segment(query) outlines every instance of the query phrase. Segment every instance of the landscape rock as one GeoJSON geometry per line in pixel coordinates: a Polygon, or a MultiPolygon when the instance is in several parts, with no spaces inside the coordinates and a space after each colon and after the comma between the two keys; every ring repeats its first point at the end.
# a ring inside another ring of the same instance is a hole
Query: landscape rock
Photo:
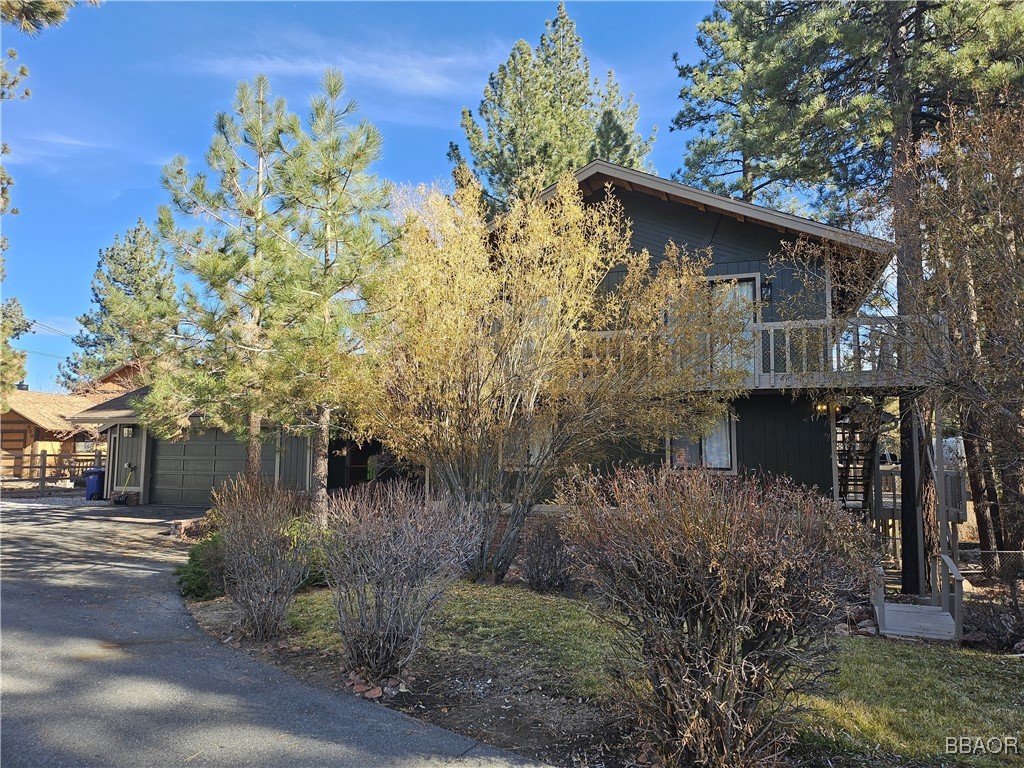
{"type": "Polygon", "coordinates": [[[870,618],[869,619],[865,619],[858,622],[857,627],[860,629],[864,629],[870,627],[874,627],[876,624],[874,620],[870,618]]]}
{"type": "Polygon", "coordinates": [[[873,626],[866,626],[857,630],[856,634],[862,636],[876,636],[878,632],[877,628],[873,626]]]}
{"type": "Polygon", "coordinates": [[[870,606],[862,605],[852,606],[848,611],[848,614],[851,621],[858,624],[863,621],[869,619],[873,619],[874,614],[872,609],[870,606]]]}
{"type": "Polygon", "coordinates": [[[839,636],[849,636],[850,632],[849,628],[846,623],[838,623],[834,629],[834,633],[839,636]]]}
{"type": "Polygon", "coordinates": [[[383,694],[383,690],[379,687],[374,687],[366,692],[364,695],[365,698],[371,699],[375,699],[380,698],[383,694]]]}
{"type": "Polygon", "coordinates": [[[1018,654],[1024,654],[1024,640],[1017,642],[1013,647],[1013,653],[1018,654]]]}
{"type": "Polygon", "coordinates": [[[979,632],[970,633],[964,634],[961,639],[961,645],[968,647],[980,647],[989,645],[989,637],[985,633],[979,632]]]}

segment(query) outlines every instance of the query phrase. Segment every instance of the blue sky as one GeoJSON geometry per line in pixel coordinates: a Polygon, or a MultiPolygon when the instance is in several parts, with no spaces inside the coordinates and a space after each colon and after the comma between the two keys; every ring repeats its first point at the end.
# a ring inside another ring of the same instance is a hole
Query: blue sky
{"type": "MultiPolygon", "coordinates": [[[[536,3],[112,2],[97,7],[76,7],[65,24],[31,39],[4,28],[3,48],[14,47],[30,70],[31,99],[3,104],[2,139],[12,147],[6,162],[15,179],[13,203],[22,213],[4,217],[3,228],[10,241],[4,295],[19,297],[28,317],[69,335],[77,331],[76,317],[90,308],[90,283],[101,249],[141,217],[152,223],[157,206],[168,201],[159,183],[161,165],[180,152],[198,167],[210,140],[215,112],[229,109],[236,83],[263,71],[275,90],[300,115],[328,65],[343,70],[350,95],[384,136],[384,152],[377,173],[400,184],[447,180],[451,168],[445,156],[449,141],[463,139],[459,123],[462,106],[477,107],[489,73],[505,60],[517,38],[536,46],[546,19],[555,16],[557,0],[536,3]]],[[[566,9],[575,21],[595,77],[613,68],[624,91],[636,93],[643,133],[659,127],[652,158],[659,175],[667,176],[682,164],[685,137],[667,130],[677,107],[678,79],[670,57],[677,50],[684,61],[696,61],[696,24],[711,11],[711,3],[627,3],[569,2],[566,9]]],[[[74,349],[69,337],[38,328],[17,345],[29,351],[27,381],[34,391],[54,391],[57,363],[74,349]]]]}

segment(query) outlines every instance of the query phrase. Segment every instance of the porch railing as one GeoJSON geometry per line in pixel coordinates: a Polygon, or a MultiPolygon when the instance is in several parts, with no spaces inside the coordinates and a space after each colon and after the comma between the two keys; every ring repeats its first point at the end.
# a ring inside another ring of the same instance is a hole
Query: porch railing
{"type": "Polygon", "coordinates": [[[50,453],[44,450],[37,453],[23,452],[0,452],[0,480],[7,484],[23,484],[28,481],[38,486],[41,491],[48,485],[63,480],[80,480],[86,469],[103,467],[104,454],[100,451],[73,453],[50,453]]]}
{"type": "Polygon", "coordinates": [[[752,324],[753,358],[753,388],[770,389],[909,386],[922,383],[937,366],[942,350],[943,326],[940,318],[897,316],[859,316],[845,319],[803,320],[752,324]]]}

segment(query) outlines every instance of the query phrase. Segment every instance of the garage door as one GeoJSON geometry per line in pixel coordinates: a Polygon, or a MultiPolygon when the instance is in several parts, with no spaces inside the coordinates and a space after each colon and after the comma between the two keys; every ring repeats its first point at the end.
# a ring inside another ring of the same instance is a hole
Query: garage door
{"type": "Polygon", "coordinates": [[[173,504],[189,506],[206,506],[210,504],[212,490],[244,471],[246,446],[233,437],[219,430],[209,430],[200,434],[195,434],[185,441],[173,442],[154,440],[152,448],[152,482],[150,492],[150,502],[156,504],[173,504]]]}

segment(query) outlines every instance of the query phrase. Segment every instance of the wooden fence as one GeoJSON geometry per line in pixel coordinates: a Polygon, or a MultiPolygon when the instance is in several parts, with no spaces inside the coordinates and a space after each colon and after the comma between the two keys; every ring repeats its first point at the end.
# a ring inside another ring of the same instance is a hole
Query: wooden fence
{"type": "Polygon", "coordinates": [[[37,484],[39,490],[45,490],[48,483],[80,480],[87,469],[104,467],[104,454],[100,451],[84,453],[49,453],[44,450],[37,453],[20,453],[6,452],[0,453],[0,481],[6,483],[13,481],[20,485],[30,482],[37,484]]]}

